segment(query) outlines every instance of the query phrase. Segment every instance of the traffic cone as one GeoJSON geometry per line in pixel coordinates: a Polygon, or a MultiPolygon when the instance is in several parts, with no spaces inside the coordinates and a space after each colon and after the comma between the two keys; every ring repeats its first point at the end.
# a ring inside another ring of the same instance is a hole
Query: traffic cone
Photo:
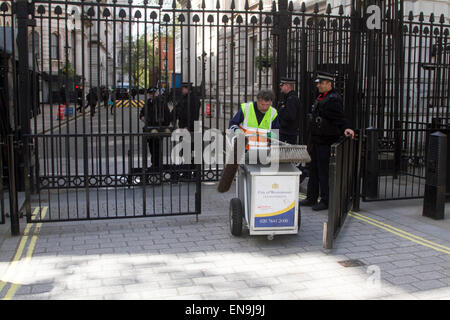
{"type": "Polygon", "coordinates": [[[64,119],[65,111],[65,105],[59,105],[57,111],[57,119],[64,119]]]}

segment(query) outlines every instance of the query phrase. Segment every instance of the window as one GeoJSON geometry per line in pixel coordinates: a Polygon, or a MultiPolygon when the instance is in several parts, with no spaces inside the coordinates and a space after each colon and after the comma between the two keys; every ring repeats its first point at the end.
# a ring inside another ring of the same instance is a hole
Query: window
{"type": "Polygon", "coordinates": [[[59,36],[55,33],[51,35],[51,59],[58,60],[59,60],[59,36]]]}

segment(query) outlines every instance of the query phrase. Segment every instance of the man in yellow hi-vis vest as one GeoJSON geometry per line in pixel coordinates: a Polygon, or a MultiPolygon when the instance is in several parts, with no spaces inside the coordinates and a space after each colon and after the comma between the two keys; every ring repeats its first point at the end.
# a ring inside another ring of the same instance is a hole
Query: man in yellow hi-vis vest
{"type": "Polygon", "coordinates": [[[268,148],[267,138],[276,137],[271,130],[280,129],[280,125],[277,110],[271,106],[274,97],[272,91],[268,90],[261,90],[257,95],[257,101],[242,103],[238,111],[230,121],[229,126],[236,133],[238,133],[240,129],[246,136],[249,136],[248,143],[246,147],[247,150],[254,149],[261,149],[268,148]]]}

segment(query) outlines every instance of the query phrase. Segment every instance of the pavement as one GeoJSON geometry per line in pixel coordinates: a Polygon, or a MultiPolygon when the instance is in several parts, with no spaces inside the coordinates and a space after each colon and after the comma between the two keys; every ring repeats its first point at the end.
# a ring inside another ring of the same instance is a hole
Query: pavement
{"type": "Polygon", "coordinates": [[[397,201],[362,202],[359,213],[350,213],[331,251],[322,249],[323,224],[327,219],[327,211],[314,212],[308,207],[301,207],[302,223],[299,235],[279,235],[270,241],[264,236],[250,236],[247,231],[240,237],[231,236],[228,225],[228,205],[235,189],[225,194],[216,193],[216,184],[206,183],[202,185],[202,212],[197,221],[195,216],[180,216],[91,221],[28,223],[21,218],[21,236],[11,237],[8,220],[0,228],[0,299],[29,300],[55,300],[72,299],[76,300],[181,299],[206,300],[252,299],[258,300],[349,299],[450,299],[450,203],[446,207],[446,219],[437,221],[421,216],[422,199],[397,201]]]}

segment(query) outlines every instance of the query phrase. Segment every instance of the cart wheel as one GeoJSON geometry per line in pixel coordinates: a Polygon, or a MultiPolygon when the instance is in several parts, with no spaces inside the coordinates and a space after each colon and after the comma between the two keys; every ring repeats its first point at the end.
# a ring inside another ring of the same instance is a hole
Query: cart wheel
{"type": "Polygon", "coordinates": [[[241,200],[238,198],[233,198],[230,203],[230,214],[229,212],[230,228],[231,234],[235,236],[239,236],[242,234],[243,224],[243,213],[241,200]]]}

